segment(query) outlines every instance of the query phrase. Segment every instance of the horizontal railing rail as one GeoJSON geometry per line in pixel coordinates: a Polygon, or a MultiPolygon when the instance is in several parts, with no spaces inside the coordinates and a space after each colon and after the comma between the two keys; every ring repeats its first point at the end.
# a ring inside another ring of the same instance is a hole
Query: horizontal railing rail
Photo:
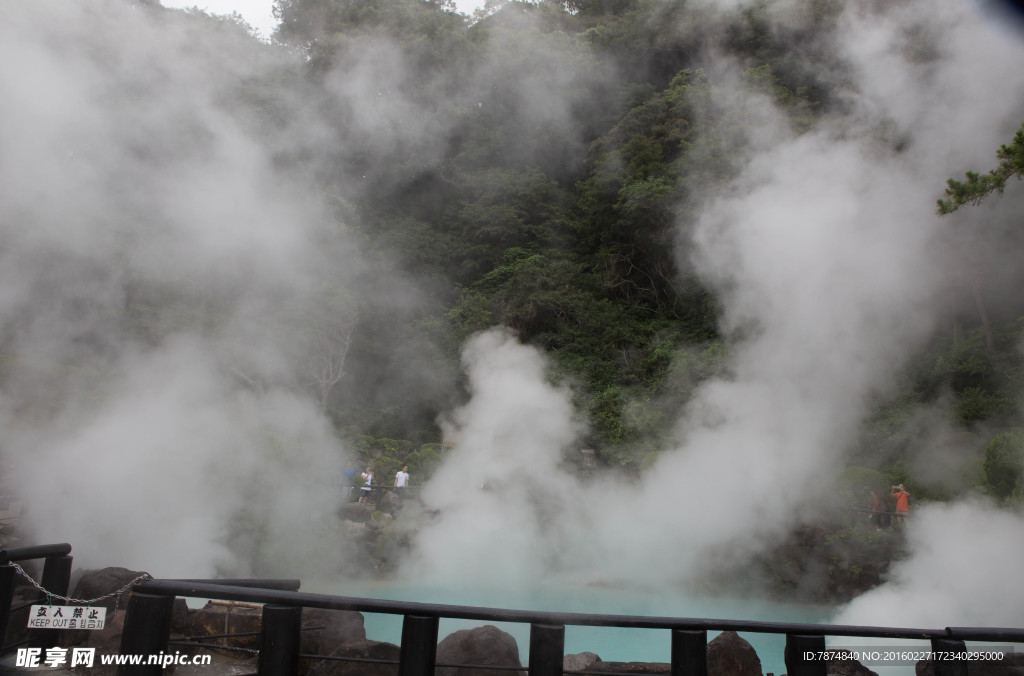
{"type": "MultiPolygon", "coordinates": [[[[262,642],[258,667],[258,674],[294,674],[299,660],[300,615],[302,607],[404,615],[398,672],[399,676],[428,676],[434,673],[439,618],[530,624],[529,676],[562,675],[565,626],[596,626],[646,629],[667,629],[671,631],[672,675],[706,676],[707,631],[728,631],[781,634],[786,636],[785,659],[789,676],[825,676],[827,662],[807,656],[826,652],[825,636],[930,640],[933,652],[950,657],[935,662],[935,676],[966,676],[966,661],[957,657],[966,653],[965,641],[1013,643],[1024,643],[1024,629],[992,627],[911,628],[754,621],[722,619],[577,613],[490,608],[362,598],[269,589],[248,588],[211,583],[164,580],[151,580],[136,584],[128,611],[121,647],[123,653],[156,654],[166,650],[169,634],[171,610],[175,596],[183,596],[263,604],[262,642]]],[[[159,674],[159,668],[144,666],[123,668],[122,674],[159,674]]],[[[302,654],[303,658],[319,657],[302,654]]]]}
{"type": "Polygon", "coordinates": [[[70,544],[66,543],[59,544],[37,545],[0,549],[0,564],[5,564],[14,561],[21,561],[42,558],[66,556],[70,554],[72,548],[70,544]]]}
{"type": "Polygon", "coordinates": [[[560,623],[577,626],[603,626],[629,628],[682,629],[706,628],[712,630],[763,633],[821,633],[832,636],[860,636],[874,638],[922,639],[957,637],[967,640],[1024,642],[1024,629],[1006,628],[895,628],[849,625],[834,625],[660,616],[642,616],[505,609],[340,596],[305,592],[291,592],[268,589],[240,588],[214,583],[184,583],[180,581],[156,579],[143,582],[135,586],[135,592],[165,596],[184,596],[246,602],[403,615],[429,615],[446,618],[521,623],[560,623]]]}
{"type": "MultiPolygon", "coordinates": [[[[349,498],[353,501],[359,498],[363,489],[369,489],[369,492],[373,497],[374,504],[376,509],[380,509],[383,503],[385,493],[389,492],[396,493],[398,489],[391,484],[373,484],[369,485],[363,484],[344,486],[350,490],[349,498]]],[[[404,487],[409,497],[418,497],[422,489],[422,485],[409,485],[404,487]]]]}

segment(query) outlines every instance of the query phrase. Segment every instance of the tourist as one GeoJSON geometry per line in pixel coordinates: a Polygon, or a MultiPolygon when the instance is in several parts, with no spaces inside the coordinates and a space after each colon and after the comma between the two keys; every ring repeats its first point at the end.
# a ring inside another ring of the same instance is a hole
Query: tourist
{"type": "Polygon", "coordinates": [[[396,495],[400,498],[404,498],[406,489],[409,481],[408,465],[403,465],[400,471],[395,475],[394,486],[396,495]]]}
{"type": "Polygon", "coordinates": [[[897,526],[902,526],[904,521],[904,516],[909,512],[909,499],[910,495],[905,489],[902,483],[892,487],[892,496],[896,501],[896,505],[895,509],[896,513],[895,522],[897,526]]]}
{"type": "Polygon", "coordinates": [[[359,500],[359,504],[366,504],[371,494],[372,488],[373,474],[370,466],[367,466],[361,475],[361,479],[365,482],[361,488],[359,500]]]}

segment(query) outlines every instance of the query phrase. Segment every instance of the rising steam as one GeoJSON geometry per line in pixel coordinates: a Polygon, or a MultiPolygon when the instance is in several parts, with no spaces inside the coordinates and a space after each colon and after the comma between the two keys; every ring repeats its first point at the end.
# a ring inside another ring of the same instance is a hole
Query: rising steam
{"type": "Polygon", "coordinates": [[[355,249],[327,227],[317,200],[280,169],[274,151],[288,143],[289,128],[272,135],[244,110],[245,83],[294,66],[295,56],[254,48],[245,32],[225,21],[216,48],[168,12],[123,2],[37,2],[0,10],[0,91],[4,92],[4,124],[0,126],[0,218],[3,291],[0,295],[0,342],[6,376],[0,404],[4,424],[3,455],[13,463],[28,527],[39,541],[71,542],[80,565],[126,565],[169,576],[283,571],[303,563],[285,555],[297,532],[316,534],[337,505],[337,482],[344,456],[307,385],[303,367],[318,319],[300,314],[311,301],[326,298],[332,317],[351,317],[343,292],[355,249]]]}
{"type": "MultiPolygon", "coordinates": [[[[243,33],[216,50],[175,21],[127,3],[41,0],[0,9],[0,90],[4,96],[0,141],[0,357],[6,376],[0,398],[3,456],[14,463],[32,529],[41,541],[71,541],[81,561],[194,577],[218,572],[306,574],[317,562],[341,556],[332,524],[344,451],[333,436],[303,365],[323,326],[315,307],[355,323],[357,251],[281,151],[337,143],[329,124],[304,109],[288,109],[283,128],[252,119],[237,84],[298,66],[295,54],[253,49],[243,33]]],[[[971,259],[976,252],[947,250],[951,227],[973,227],[984,211],[943,222],[931,214],[944,179],[989,162],[993,151],[1019,126],[1024,102],[1024,48],[962,2],[904,2],[885,19],[849,2],[836,52],[849,64],[836,113],[811,130],[796,133],[767,97],[741,94],[735,65],[713,53],[706,58],[721,106],[751,121],[745,166],[732,183],[710,196],[688,231],[680,264],[713,285],[723,304],[722,331],[732,343],[728,375],[703,383],[679,418],[677,446],[666,449],[637,485],[608,479],[582,485],[561,463],[584,435],[567,389],[549,382],[543,355],[500,329],[470,339],[463,354],[471,398],[445,420],[457,445],[422,495],[438,516],[421,528],[402,573],[428,583],[531,585],[550,576],[637,584],[690,583],[709,554],[754,552],[815,512],[852,443],[871,396],[890,387],[892,374],[944,316],[942,296],[956,271],[936,263],[971,259]]],[[[963,552],[1008,566],[1018,559],[1022,517],[974,502],[923,510],[908,533],[915,554],[895,570],[892,582],[853,603],[843,617],[859,623],[1024,623],[1020,608],[969,575],[963,552]]],[[[410,65],[395,44],[377,43],[370,59],[352,47],[347,69],[326,75],[327,92],[350,122],[352,137],[387,137],[386,158],[441,153],[452,121],[401,97],[410,65]]],[[[538,96],[525,83],[508,98],[522,108],[522,129],[567,130],[572,104],[558,98],[567,70],[538,96]]],[[[496,57],[480,68],[480,111],[489,105],[488,77],[507,71],[496,57]]],[[[544,149],[540,134],[508,150],[528,153],[544,149]]]]}
{"type": "MultiPolygon", "coordinates": [[[[950,258],[950,228],[963,228],[977,213],[946,222],[932,215],[936,195],[946,179],[971,166],[986,166],[993,150],[1019,127],[1024,91],[1019,65],[1023,47],[962,3],[904,3],[885,20],[854,3],[848,4],[838,51],[851,66],[843,93],[843,110],[805,133],[794,133],[765,97],[737,95],[741,86],[729,87],[734,66],[724,59],[712,60],[721,104],[755,122],[749,137],[750,160],[727,190],[709,200],[689,238],[682,266],[692,267],[717,289],[723,305],[723,330],[733,341],[728,375],[703,383],[678,422],[679,447],[667,449],[638,486],[604,483],[580,486],[556,466],[577,429],[561,404],[566,396],[545,382],[541,367],[521,368],[527,350],[493,334],[478,339],[466,352],[474,397],[455,419],[463,433],[449,467],[440,472],[424,497],[443,510],[441,518],[419,538],[419,560],[408,570],[438,576],[457,560],[461,583],[537,578],[538,569],[572,579],[618,581],[653,585],[690,582],[710,553],[737,559],[768,545],[798,522],[815,518],[874,395],[891,387],[893,373],[946,315],[942,296],[960,272],[954,265],[972,258],[969,248],[950,258]],[[571,507],[540,520],[536,504],[571,503],[571,507]],[[497,373],[513,373],[498,395],[483,386],[497,373]],[[501,442],[511,429],[533,445],[501,442]],[[923,58],[921,36],[928,36],[935,53],[923,58]],[[500,491],[480,490],[481,481],[493,482],[500,491]]],[[[982,584],[966,558],[1014,561],[1022,517],[978,503],[929,509],[910,525],[910,542],[915,552],[888,584],[854,603],[842,616],[860,623],[1023,623],[1019,603],[1001,601],[1006,585],[993,590],[982,584]]]]}

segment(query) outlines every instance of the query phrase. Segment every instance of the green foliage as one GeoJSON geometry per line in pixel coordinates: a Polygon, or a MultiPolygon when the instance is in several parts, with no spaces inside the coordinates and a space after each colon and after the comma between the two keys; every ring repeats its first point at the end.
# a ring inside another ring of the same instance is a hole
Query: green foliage
{"type": "Polygon", "coordinates": [[[624,428],[621,408],[622,404],[620,391],[615,386],[610,386],[596,396],[591,412],[591,416],[597,431],[603,439],[612,444],[622,441],[624,434],[624,428]]]}
{"type": "Polygon", "coordinates": [[[373,443],[374,452],[381,452],[397,458],[401,458],[411,451],[414,446],[413,442],[406,440],[383,438],[376,438],[373,443]]]}
{"type": "Polygon", "coordinates": [[[359,435],[352,443],[353,450],[365,458],[368,458],[372,456],[375,441],[372,436],[364,435],[359,435]]]}
{"type": "MultiPolygon", "coordinates": [[[[712,13],[693,3],[653,0],[593,0],[495,3],[471,23],[435,0],[275,0],[282,22],[278,37],[308,55],[302,94],[331,121],[338,148],[324,149],[317,174],[335,216],[365,247],[364,282],[373,287],[390,284],[396,266],[430,290],[433,306],[361,308],[347,373],[332,396],[330,410],[338,425],[356,424],[369,435],[411,439],[403,445],[362,438],[353,445],[359,453],[408,460],[421,478],[444,452],[412,443],[438,438],[436,415],[452,405],[459,376],[458,352],[466,337],[496,325],[509,327],[551,357],[555,379],[573,383],[575,404],[591,421],[590,443],[606,462],[637,467],[671,439],[672,422],[703,380],[725,374],[727,348],[718,333],[719,301],[679,256],[700,211],[749,159],[745,107],[722,105],[732,94],[699,67],[710,41],[740,64],[740,88],[771,100],[797,133],[811,127],[831,102],[832,87],[842,87],[848,68],[834,48],[840,0],[759,1],[712,13]],[[333,88],[364,76],[367,61],[394,64],[373,81],[381,119],[362,120],[333,88]]],[[[901,473],[918,413],[938,403],[951,413],[950,425],[969,429],[1016,424],[1024,379],[1016,344],[1021,326],[996,327],[996,349],[989,348],[980,330],[939,337],[913,361],[900,388],[880,401],[867,421],[857,463],[901,473]]],[[[998,191],[1024,167],[1024,127],[1000,152],[998,170],[950,187],[950,205],[998,191]]],[[[269,129],[296,117],[283,88],[296,86],[279,73],[274,81],[244,88],[259,112],[255,119],[269,129]]],[[[201,324],[218,315],[217,303],[199,291],[173,304],[182,312],[152,316],[141,299],[129,307],[147,322],[201,324]]],[[[935,36],[911,30],[899,47],[918,62],[934,58],[935,36]]]]}
{"type": "Polygon", "coordinates": [[[994,192],[1002,194],[1010,177],[1024,178],[1024,125],[1022,125],[1009,145],[1002,145],[996,154],[999,162],[996,168],[985,174],[970,171],[966,172],[966,181],[948,180],[945,192],[947,199],[940,199],[937,203],[937,214],[949,214],[967,204],[977,205],[986,197],[994,192]]]}
{"type": "Polygon", "coordinates": [[[392,486],[397,473],[405,463],[403,460],[384,455],[377,458],[373,461],[374,485],[392,486]]]}
{"type": "Polygon", "coordinates": [[[412,484],[422,484],[429,480],[441,463],[441,457],[436,448],[440,444],[423,444],[418,451],[412,453],[405,458],[405,462],[409,465],[409,469],[411,477],[410,480],[412,484]]]}
{"type": "Polygon", "coordinates": [[[1013,412],[1016,404],[1012,398],[1005,396],[991,393],[980,387],[975,386],[966,388],[960,392],[955,405],[955,410],[960,420],[966,424],[970,424],[984,420],[1004,418],[1008,414],[1013,412]]]}
{"type": "Polygon", "coordinates": [[[986,450],[984,464],[984,471],[988,487],[995,496],[1006,499],[1021,491],[1022,483],[1024,479],[1024,430],[1016,428],[997,435],[992,440],[986,450]]]}
{"type": "Polygon", "coordinates": [[[840,486],[853,491],[865,489],[869,490],[874,489],[879,496],[885,495],[892,484],[888,482],[888,477],[883,473],[871,468],[856,466],[848,466],[842,470],[837,480],[840,486]]]}

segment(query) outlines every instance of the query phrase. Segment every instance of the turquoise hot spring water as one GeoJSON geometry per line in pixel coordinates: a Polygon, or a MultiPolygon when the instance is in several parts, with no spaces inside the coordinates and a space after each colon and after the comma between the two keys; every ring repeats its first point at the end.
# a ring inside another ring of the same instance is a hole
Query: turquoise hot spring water
{"type": "MultiPolygon", "coordinates": [[[[306,590],[356,597],[496,608],[568,612],[807,623],[828,623],[833,614],[834,608],[746,599],[715,598],[694,596],[671,590],[632,590],[600,586],[541,586],[526,590],[483,588],[444,589],[390,582],[348,582],[340,588],[306,590]]],[[[669,662],[670,657],[670,638],[668,630],[630,629],[566,626],[564,651],[569,654],[590,651],[605,661],[669,662]]],[[[758,633],[740,633],[757,651],[764,673],[783,674],[786,670],[783,659],[784,636],[758,633]]],[[[398,644],[401,637],[402,616],[364,613],[367,638],[398,644]]],[[[528,661],[529,625],[515,623],[493,623],[517,639],[522,664],[528,661]]],[[[455,631],[487,624],[479,621],[442,619],[439,628],[439,639],[455,631]]],[[[719,632],[708,632],[710,641],[719,632]]]]}

